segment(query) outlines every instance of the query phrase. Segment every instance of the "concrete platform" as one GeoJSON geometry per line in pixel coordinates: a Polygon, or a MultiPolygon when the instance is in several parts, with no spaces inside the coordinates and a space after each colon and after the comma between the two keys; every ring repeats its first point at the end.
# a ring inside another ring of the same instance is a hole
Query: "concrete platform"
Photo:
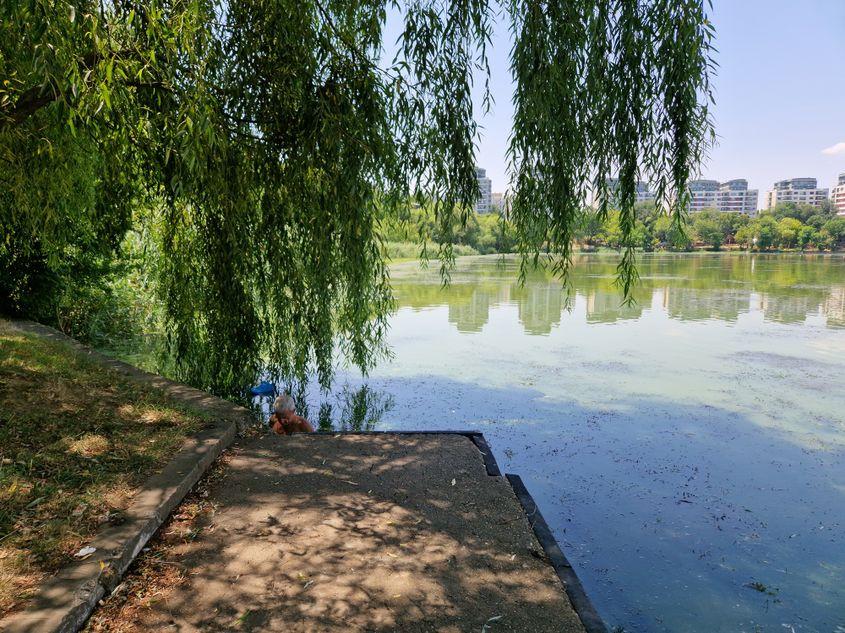
{"type": "MultiPolygon", "coordinates": [[[[183,571],[174,582],[158,588],[141,609],[131,596],[145,595],[141,573],[131,570],[127,578],[132,594],[112,597],[89,624],[91,630],[196,631],[237,630],[309,632],[390,631],[582,632],[596,629],[582,623],[507,478],[489,475],[480,451],[470,438],[457,434],[377,434],[262,436],[245,441],[230,451],[221,479],[208,488],[209,513],[199,533],[166,549],[148,553],[183,571]]],[[[144,554],[136,567],[144,568],[144,554]]]]}

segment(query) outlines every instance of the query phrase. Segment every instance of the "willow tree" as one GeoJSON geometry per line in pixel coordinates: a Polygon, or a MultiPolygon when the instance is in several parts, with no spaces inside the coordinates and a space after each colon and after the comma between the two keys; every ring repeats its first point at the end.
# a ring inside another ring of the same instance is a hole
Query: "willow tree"
{"type": "MultiPolygon", "coordinates": [[[[525,266],[549,261],[565,282],[570,267],[572,234],[587,196],[595,195],[602,215],[607,213],[606,177],[618,174],[622,232],[633,232],[637,179],[649,179],[678,222],[682,219],[687,178],[698,163],[712,129],[708,117],[711,35],[703,0],[511,0],[501,7],[484,0],[104,0],[22,0],[0,3],[0,137],[2,305],[25,312],[33,295],[55,282],[111,259],[126,231],[141,224],[157,241],[148,253],[165,313],[171,350],[186,380],[221,393],[233,393],[265,366],[278,375],[302,376],[313,363],[326,385],[339,352],[366,371],[381,352],[392,300],[379,223],[407,219],[413,203],[433,204],[446,274],[451,260],[448,235],[477,199],[473,149],[478,133],[472,83],[488,78],[487,53],[494,18],[511,21],[515,116],[509,151],[514,221],[525,266]],[[398,42],[384,43],[388,11],[403,24],[398,42]]],[[[632,251],[621,256],[618,279],[626,295],[636,279],[632,251]]]]}

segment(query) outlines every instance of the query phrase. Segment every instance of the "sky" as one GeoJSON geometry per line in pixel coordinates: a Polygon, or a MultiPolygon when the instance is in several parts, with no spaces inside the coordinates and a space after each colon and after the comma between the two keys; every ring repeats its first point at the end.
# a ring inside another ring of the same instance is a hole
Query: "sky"
{"type": "MultiPolygon", "coordinates": [[[[845,0],[713,0],[712,20],[715,25],[718,71],[714,81],[716,103],[714,113],[718,142],[700,176],[720,180],[747,178],[750,188],[760,189],[759,201],[776,180],[797,177],[817,177],[821,187],[833,187],[838,174],[845,171],[845,0]]],[[[492,112],[479,120],[483,128],[477,156],[478,165],[487,169],[495,192],[507,189],[506,150],[513,109],[511,104],[512,86],[508,58],[510,46],[507,24],[497,24],[491,55],[491,89],[495,102],[492,112]]]]}

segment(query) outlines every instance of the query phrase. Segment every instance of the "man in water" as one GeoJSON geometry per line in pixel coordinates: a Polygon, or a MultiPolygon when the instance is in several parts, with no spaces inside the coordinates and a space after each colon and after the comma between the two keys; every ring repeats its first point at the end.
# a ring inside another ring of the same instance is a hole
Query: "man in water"
{"type": "Polygon", "coordinates": [[[295,401],[290,395],[285,393],[277,397],[274,402],[273,411],[268,422],[273,431],[279,434],[289,435],[293,433],[302,432],[314,432],[313,426],[304,418],[296,414],[295,409],[295,401]]]}

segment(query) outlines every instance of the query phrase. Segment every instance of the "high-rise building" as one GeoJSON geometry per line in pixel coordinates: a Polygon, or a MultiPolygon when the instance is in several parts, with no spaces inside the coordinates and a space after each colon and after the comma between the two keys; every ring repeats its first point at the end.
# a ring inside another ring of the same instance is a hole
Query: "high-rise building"
{"type": "Polygon", "coordinates": [[[818,188],[816,178],[794,178],[776,182],[773,189],[767,192],[764,208],[769,209],[774,208],[777,204],[786,203],[804,204],[819,207],[828,197],[828,188],[818,188]]]}
{"type": "Polygon", "coordinates": [[[747,179],[735,179],[721,183],[715,180],[693,180],[688,183],[690,198],[690,211],[695,212],[710,209],[726,212],[737,212],[752,216],[756,214],[758,198],[758,190],[749,190],[747,179]]]}
{"type": "Polygon", "coordinates": [[[475,169],[480,191],[478,200],[476,204],[476,212],[480,214],[485,214],[491,212],[491,203],[492,183],[491,179],[486,176],[486,170],[477,166],[475,169]]]}
{"type": "Polygon", "coordinates": [[[495,211],[507,219],[510,214],[510,198],[508,192],[493,192],[491,198],[491,211],[495,211]]]}
{"type": "Polygon", "coordinates": [[[838,215],[845,216],[845,172],[839,174],[838,179],[838,184],[831,191],[830,199],[832,207],[837,214],[838,215]]]}

